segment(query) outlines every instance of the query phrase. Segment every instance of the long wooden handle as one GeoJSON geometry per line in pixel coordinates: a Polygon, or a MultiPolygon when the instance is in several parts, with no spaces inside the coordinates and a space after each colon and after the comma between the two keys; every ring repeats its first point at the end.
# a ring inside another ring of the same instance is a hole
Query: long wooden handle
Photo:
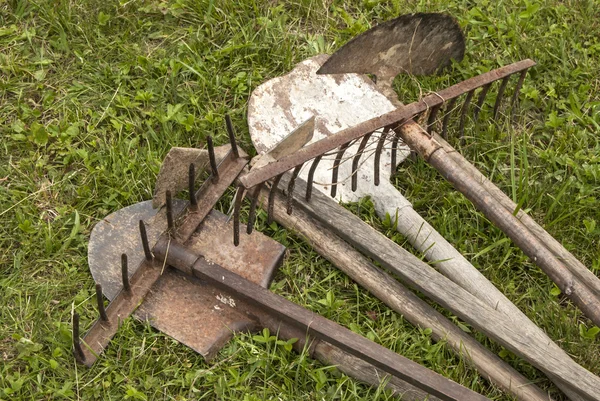
{"type": "MultiPolygon", "coordinates": [[[[597,297],[600,303],[600,279],[584,265],[558,241],[553,237],[530,216],[522,210],[519,210],[515,217],[550,250],[560,260],[567,266],[571,273],[579,278],[597,297]]],[[[442,138],[436,135],[435,139],[442,144],[444,149],[454,161],[459,166],[469,174],[499,202],[505,209],[511,213],[517,210],[517,206],[510,198],[468,161],[464,157],[442,138]]]]}
{"type": "Polygon", "coordinates": [[[580,279],[572,273],[562,261],[558,260],[552,252],[510,212],[497,202],[496,198],[484,188],[467,172],[456,164],[443,147],[435,138],[431,137],[417,123],[410,123],[404,125],[397,130],[404,142],[417,152],[459,191],[464,195],[498,227],[529,257],[554,281],[564,294],[576,304],[595,324],[600,326],[600,301],[598,294],[594,294],[580,279]]]}
{"type": "MultiPolygon", "coordinates": [[[[305,238],[317,252],[360,285],[414,325],[424,329],[428,328],[432,330],[432,337],[437,341],[446,341],[447,345],[458,355],[474,366],[483,377],[509,393],[524,401],[549,401],[549,396],[498,357],[405,287],[397,280],[376,266],[367,258],[334,233],[330,228],[311,217],[301,208],[296,208],[292,215],[287,214],[284,197],[277,193],[274,205],[274,219],[288,229],[296,232],[305,238]]],[[[346,359],[334,349],[320,356],[332,363],[338,358],[346,359]]],[[[267,196],[263,193],[263,201],[267,196]]],[[[346,366],[352,368],[352,364],[346,366]]]]}
{"type": "MultiPolygon", "coordinates": [[[[562,349],[552,342],[540,337],[538,333],[522,327],[509,317],[489,306],[384,236],[377,232],[358,217],[341,207],[334,201],[325,195],[315,192],[309,203],[304,202],[301,196],[294,196],[296,203],[295,210],[302,208],[366,256],[380,263],[385,268],[398,275],[403,282],[422,293],[469,323],[489,337],[497,341],[512,352],[520,356],[544,372],[574,400],[600,400],[600,379],[573,361],[562,349]]],[[[303,180],[297,179],[296,186],[298,193],[302,193],[306,185],[303,180]]],[[[281,187],[286,185],[284,176],[281,187]]]]}

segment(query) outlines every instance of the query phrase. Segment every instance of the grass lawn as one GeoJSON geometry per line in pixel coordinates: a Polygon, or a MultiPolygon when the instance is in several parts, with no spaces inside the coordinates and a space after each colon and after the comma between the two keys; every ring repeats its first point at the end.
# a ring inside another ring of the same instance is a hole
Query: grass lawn
{"type": "MultiPolygon", "coordinates": [[[[193,400],[392,399],[386,392],[361,385],[330,367],[277,345],[268,334],[239,335],[209,364],[191,350],[138,321],[127,319],[106,353],[91,369],[76,365],[71,353],[71,317],[74,309],[82,315],[82,332],[95,320],[94,284],[86,263],[88,235],[96,222],[117,209],[150,198],[161,161],[171,146],[204,147],[206,135],[213,135],[218,145],[227,142],[224,114],[231,113],[241,147],[253,153],[246,123],[246,102],[258,84],[290,71],[296,62],[320,53],[330,53],[358,33],[400,14],[421,11],[449,12],[457,18],[467,35],[466,59],[443,75],[420,80],[397,78],[397,90],[404,101],[525,57],[537,61],[524,84],[518,115],[495,126],[483,112],[477,131],[469,124],[463,153],[598,276],[600,269],[600,5],[599,0],[511,0],[331,1],[295,0],[291,1],[115,0],[1,0],[0,5],[0,360],[0,400],[83,399],[193,400]]],[[[393,179],[415,208],[575,360],[596,374],[600,374],[600,337],[592,324],[523,253],[421,159],[403,163],[393,179]]],[[[326,316],[494,400],[510,399],[439,343],[433,343],[427,331],[413,327],[334,268],[297,237],[274,224],[267,228],[265,212],[259,214],[258,228],[288,246],[289,254],[271,290],[326,316]]],[[[540,372],[476,332],[472,334],[534,382],[561,399],[557,389],[540,372]]],[[[402,245],[404,239],[376,218],[371,202],[367,200],[349,207],[402,245]]]]}

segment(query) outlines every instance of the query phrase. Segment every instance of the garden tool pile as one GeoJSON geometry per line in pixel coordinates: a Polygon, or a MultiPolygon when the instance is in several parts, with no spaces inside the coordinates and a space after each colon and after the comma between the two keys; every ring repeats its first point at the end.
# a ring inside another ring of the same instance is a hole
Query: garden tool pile
{"type": "Polygon", "coordinates": [[[438,233],[419,216],[387,180],[411,149],[423,157],[522,249],[595,324],[600,325],[600,281],[553,238],[499,190],[444,140],[457,113],[459,136],[463,136],[470,110],[475,121],[495,88],[494,117],[501,115],[503,100],[509,94],[508,109],[515,107],[527,70],[536,64],[528,59],[480,75],[402,105],[391,87],[396,74],[429,75],[464,56],[464,36],[453,19],[442,14],[414,14],[387,21],[350,41],[331,57],[323,55],[302,62],[289,74],[262,84],[251,96],[248,116],[251,136],[259,155],[251,160],[237,145],[230,119],[226,119],[230,144],[216,147],[208,136],[206,149],[173,148],[166,157],[156,182],[154,199],[121,209],[99,222],[91,233],[88,260],[96,285],[99,319],[80,340],[78,314],[73,316],[73,347],[76,360],[90,367],[107,346],[122,320],[132,314],[201,354],[209,361],[234,333],[266,327],[283,339],[298,338],[295,347],[373,386],[388,378],[387,386],[410,400],[484,400],[484,397],[268,290],[270,280],[284,257],[284,246],[254,229],[258,206],[265,205],[268,219],[302,235],[316,251],[413,324],[432,330],[434,339],[443,340],[485,378],[520,400],[549,400],[548,395],[409,290],[418,291],[546,374],[572,400],[600,400],[600,379],[576,363],[486,279],[438,233]],[[399,229],[434,265],[421,261],[338,204],[339,200],[350,201],[372,195],[378,215],[395,217],[399,229]],[[213,208],[230,186],[236,186],[232,220],[213,208]],[[246,228],[240,227],[244,198],[249,198],[246,228]],[[186,189],[187,200],[176,195],[186,189]],[[111,301],[105,308],[104,296],[111,301]],[[517,83],[509,90],[511,79],[517,83]]]}

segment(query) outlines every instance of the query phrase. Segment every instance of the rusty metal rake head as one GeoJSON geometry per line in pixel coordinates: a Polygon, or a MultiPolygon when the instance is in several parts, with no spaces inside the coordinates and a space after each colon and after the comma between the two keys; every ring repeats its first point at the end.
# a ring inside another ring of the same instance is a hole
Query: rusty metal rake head
{"type": "MultiPolygon", "coordinates": [[[[459,115],[459,136],[463,138],[465,122],[470,109],[475,113],[473,117],[476,121],[493,84],[499,81],[497,93],[493,108],[493,117],[497,118],[509,81],[513,75],[518,75],[516,85],[512,93],[509,108],[512,109],[517,101],[527,70],[536,64],[531,60],[527,59],[522,61],[488,72],[423,97],[417,101],[398,108],[312,143],[291,154],[283,156],[260,168],[254,168],[239,178],[239,187],[234,209],[234,221],[239,222],[239,211],[244,191],[257,191],[273,179],[270,187],[273,192],[285,172],[292,171],[292,178],[288,184],[287,195],[288,213],[292,213],[292,203],[295,179],[303,166],[311,161],[307,183],[306,200],[310,201],[313,182],[311,173],[325,155],[334,154],[335,160],[331,174],[331,195],[335,197],[339,166],[347,149],[355,143],[365,143],[365,139],[373,135],[379,135],[378,145],[375,151],[374,182],[378,186],[380,169],[378,161],[386,141],[391,141],[391,164],[394,169],[399,139],[399,129],[402,125],[415,121],[426,121],[421,130],[428,132],[430,139],[436,130],[446,139],[452,116],[458,111],[459,115]],[[462,106],[457,107],[458,99],[464,98],[462,106]],[[477,95],[476,105],[471,107],[472,99],[477,95]]],[[[356,154],[345,159],[353,161],[352,175],[355,175],[365,147],[360,145],[356,154]]],[[[251,234],[256,210],[255,201],[251,206],[247,232],[251,234]]],[[[427,149],[425,155],[435,151],[435,145],[433,149],[427,149]]],[[[270,195],[268,203],[274,202],[274,196],[270,195]]],[[[273,207],[269,204],[268,211],[272,211],[273,207]]],[[[236,243],[240,238],[233,238],[236,243]]],[[[269,214],[269,221],[273,217],[269,214]]]]}

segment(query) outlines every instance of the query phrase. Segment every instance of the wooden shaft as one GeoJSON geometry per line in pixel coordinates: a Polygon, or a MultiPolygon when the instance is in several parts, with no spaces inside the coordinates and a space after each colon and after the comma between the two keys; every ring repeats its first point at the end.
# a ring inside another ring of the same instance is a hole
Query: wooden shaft
{"type": "MultiPolygon", "coordinates": [[[[564,263],[573,275],[577,277],[596,294],[600,303],[600,279],[584,265],[559,242],[542,227],[529,215],[520,209],[516,214],[516,218],[547,247],[550,251],[554,253],[558,259],[564,263]]],[[[449,144],[442,138],[436,135],[435,139],[442,145],[444,149],[454,161],[459,166],[469,174],[499,202],[505,209],[513,214],[517,207],[515,203],[491,181],[449,144]]]]}
{"type": "Polygon", "coordinates": [[[163,238],[156,244],[155,251],[159,259],[165,259],[168,264],[187,273],[191,272],[194,276],[231,293],[240,303],[247,303],[319,339],[324,340],[348,353],[373,365],[391,375],[399,378],[443,400],[452,401],[483,401],[489,399],[434,372],[325,318],[310,311],[214,263],[208,262],[203,258],[195,255],[185,247],[173,241],[169,242],[163,238]],[[189,262],[195,260],[191,267],[189,262]]]}
{"type": "MultiPolygon", "coordinates": [[[[366,256],[380,263],[385,268],[398,275],[402,281],[452,312],[514,353],[520,356],[544,372],[560,386],[574,400],[600,400],[600,394],[597,390],[600,386],[600,379],[573,361],[562,349],[552,342],[541,340],[537,334],[522,328],[509,317],[487,305],[416,257],[373,229],[359,218],[338,205],[326,195],[315,192],[310,203],[306,203],[295,196],[296,205],[295,210],[301,207],[366,256]]],[[[304,184],[299,178],[296,184],[299,188],[304,184]]]]}
{"type": "MultiPolygon", "coordinates": [[[[411,323],[424,329],[428,328],[432,330],[432,337],[437,341],[446,341],[447,345],[458,355],[474,366],[481,375],[505,391],[524,401],[548,401],[548,395],[458,327],[440,313],[405,287],[390,275],[386,273],[334,233],[326,226],[311,217],[301,208],[296,208],[291,216],[286,213],[284,199],[279,193],[274,203],[274,219],[288,229],[295,231],[307,240],[315,250],[352,279],[395,311],[401,314],[411,323]]],[[[325,358],[329,363],[336,363],[332,358],[345,359],[338,351],[332,350],[327,354],[321,355],[319,359],[325,358]]],[[[355,365],[347,363],[346,369],[355,365]]]]}
{"type": "Polygon", "coordinates": [[[494,197],[479,184],[470,175],[457,165],[443,148],[441,144],[431,137],[416,123],[402,125],[399,132],[405,143],[415,150],[423,157],[460,192],[464,195],[497,226],[556,283],[563,293],[573,301],[595,324],[600,326],[600,303],[594,293],[577,278],[569,270],[553,253],[514,216],[496,201],[494,197]]]}
{"type": "Polygon", "coordinates": [[[259,311],[250,309],[248,313],[258,317],[261,326],[266,327],[281,340],[298,339],[291,347],[299,353],[305,353],[327,365],[332,365],[345,374],[373,387],[379,387],[386,381],[385,388],[402,397],[402,401],[442,401],[437,397],[433,396],[398,378],[387,374],[371,364],[352,355],[329,343],[307,336],[306,332],[283,322],[259,311]]]}
{"type": "Polygon", "coordinates": [[[460,168],[455,168],[455,164],[445,151],[441,149],[430,157],[428,161],[437,170],[458,190],[462,193],[498,227],[529,257],[554,281],[564,294],[576,304],[595,324],[600,326],[600,303],[595,295],[583,284],[579,278],[574,276],[568,268],[556,258],[554,254],[545,247],[543,243],[524,226],[516,217],[497,202],[495,197],[491,196],[481,185],[474,185],[472,177],[460,168]]]}

